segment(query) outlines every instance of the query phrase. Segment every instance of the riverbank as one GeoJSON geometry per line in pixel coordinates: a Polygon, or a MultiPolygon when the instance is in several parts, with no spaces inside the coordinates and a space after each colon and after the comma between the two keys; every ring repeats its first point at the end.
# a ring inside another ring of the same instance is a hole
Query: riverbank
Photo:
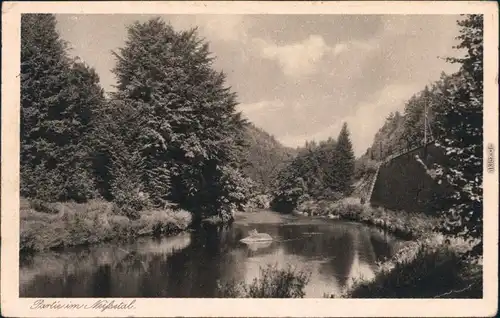
{"type": "Polygon", "coordinates": [[[413,213],[408,213],[404,211],[392,211],[379,207],[375,208],[361,203],[357,198],[346,198],[335,202],[331,201],[308,201],[298,206],[293,214],[302,215],[318,216],[333,219],[338,219],[352,221],[374,226],[387,231],[399,237],[409,240],[414,240],[432,232],[439,223],[439,218],[413,213]]]}
{"type": "Polygon", "coordinates": [[[378,227],[398,236],[409,240],[408,245],[398,252],[395,256],[379,265],[374,279],[354,282],[351,288],[345,291],[343,295],[335,295],[330,297],[361,298],[444,298],[482,298],[482,258],[473,259],[465,257],[466,253],[472,249],[475,243],[451,236],[446,236],[440,233],[436,229],[439,224],[439,219],[421,214],[408,213],[403,211],[391,211],[379,207],[375,208],[367,205],[363,205],[355,199],[348,198],[337,202],[307,202],[298,208],[298,214],[320,215],[328,217],[354,221],[378,227]]]}
{"type": "Polygon", "coordinates": [[[375,208],[368,205],[364,205],[354,198],[347,198],[336,202],[322,201],[316,202],[312,201],[304,202],[293,213],[297,215],[305,215],[359,222],[380,228],[409,241],[407,245],[393,257],[380,264],[373,279],[353,282],[352,287],[340,295],[327,295],[328,297],[363,298],[482,298],[482,258],[467,258],[466,253],[472,249],[475,243],[451,236],[446,236],[440,233],[436,229],[439,224],[439,219],[421,214],[408,213],[403,211],[391,211],[379,207],[375,208]]]}
{"type": "Polygon", "coordinates": [[[20,210],[20,252],[33,252],[75,246],[88,245],[115,240],[124,240],[151,235],[172,235],[187,230],[192,222],[192,216],[190,212],[183,210],[166,209],[145,211],[141,213],[140,218],[133,220],[125,216],[117,214],[111,202],[100,200],[92,200],[86,203],[67,202],[63,203],[46,203],[21,199],[20,210]]]}
{"type": "MultiPolygon", "coordinates": [[[[186,230],[194,225],[192,214],[185,210],[174,208],[141,211],[139,219],[131,219],[119,212],[112,202],[101,200],[91,200],[85,203],[65,202],[49,203],[38,200],[20,199],[20,252],[32,252],[76,246],[89,245],[116,240],[129,240],[143,236],[173,235],[186,230]]],[[[246,206],[248,213],[255,213],[268,206],[268,198],[264,195],[258,195],[251,199],[246,206]]],[[[219,226],[228,222],[216,215],[202,220],[201,224],[215,225],[219,226]]],[[[235,212],[241,216],[242,212],[235,212]]]]}

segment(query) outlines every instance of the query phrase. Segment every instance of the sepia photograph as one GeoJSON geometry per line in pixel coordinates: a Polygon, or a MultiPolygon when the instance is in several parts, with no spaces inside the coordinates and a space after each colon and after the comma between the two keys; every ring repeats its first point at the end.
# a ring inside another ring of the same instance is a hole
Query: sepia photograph
{"type": "MultiPolygon", "coordinates": [[[[136,309],[142,299],[270,299],[319,299],[330,302],[353,299],[384,299],[483,300],[487,281],[496,299],[497,269],[485,276],[485,240],[494,248],[498,230],[494,226],[486,239],[486,212],[491,226],[498,223],[498,181],[497,177],[498,91],[498,48],[489,44],[492,63],[487,65],[485,25],[490,24],[490,39],[498,41],[497,6],[487,6],[489,14],[467,10],[428,14],[409,9],[403,14],[346,10],[345,14],[290,12],[267,14],[263,12],[205,13],[162,10],[142,12],[137,2],[135,12],[112,12],[118,4],[108,3],[108,12],[28,10],[18,15],[18,55],[6,56],[17,72],[16,108],[10,108],[18,133],[11,149],[4,145],[7,132],[5,95],[15,94],[2,85],[2,249],[8,244],[16,250],[15,272],[6,273],[6,252],[2,251],[2,281],[8,276],[17,283],[7,290],[2,282],[2,308],[5,293],[15,293],[31,316],[50,316],[75,308],[74,314],[95,315],[136,309]],[[497,204],[486,209],[484,184],[490,170],[489,202],[497,204]],[[490,81],[491,104],[486,106],[485,81],[490,81]],[[3,157],[8,157],[18,165],[8,169],[3,157]],[[5,203],[15,199],[8,213],[5,203]]],[[[490,250],[489,262],[497,262],[497,251],[490,250]]],[[[488,308],[496,310],[496,301],[488,308]]]]}

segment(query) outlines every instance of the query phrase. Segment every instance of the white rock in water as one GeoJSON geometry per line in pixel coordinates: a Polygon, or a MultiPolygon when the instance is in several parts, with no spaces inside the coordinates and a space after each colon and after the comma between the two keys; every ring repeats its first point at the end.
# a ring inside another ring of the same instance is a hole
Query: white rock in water
{"type": "Polygon", "coordinates": [[[249,234],[251,235],[241,240],[241,242],[245,243],[258,242],[262,242],[271,241],[273,240],[271,236],[269,234],[265,233],[259,233],[255,230],[254,230],[249,234]]]}
{"type": "Polygon", "coordinates": [[[258,242],[247,242],[245,243],[249,249],[253,251],[257,251],[257,250],[269,247],[272,243],[272,241],[262,241],[258,242]]]}

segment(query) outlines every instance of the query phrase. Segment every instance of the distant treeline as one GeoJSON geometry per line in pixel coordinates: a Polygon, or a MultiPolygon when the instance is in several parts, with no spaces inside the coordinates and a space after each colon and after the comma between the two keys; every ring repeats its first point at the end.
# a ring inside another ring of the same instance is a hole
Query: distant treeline
{"type": "Polygon", "coordinates": [[[268,194],[274,187],[274,183],[280,171],[285,168],[290,161],[296,156],[298,150],[285,147],[270,134],[250,123],[247,127],[247,136],[248,148],[244,156],[245,160],[243,167],[243,172],[249,177],[256,182],[259,186],[258,192],[262,194],[268,194]]]}
{"type": "Polygon", "coordinates": [[[275,210],[283,212],[290,212],[302,202],[313,199],[329,199],[334,200],[349,195],[352,190],[352,184],[354,180],[355,162],[355,158],[347,124],[344,124],[336,141],[333,137],[319,143],[313,142],[308,142],[304,147],[299,149],[295,158],[286,166],[281,170],[277,177],[273,194],[273,200],[271,204],[275,210]]]}
{"type": "Polygon", "coordinates": [[[439,139],[443,134],[439,125],[439,116],[440,108],[446,107],[445,102],[446,97],[444,93],[449,90],[460,81],[459,74],[453,74],[449,75],[442,73],[439,80],[426,87],[421,91],[411,97],[405,104],[403,115],[398,111],[390,113],[386,119],[384,124],[378,131],[375,136],[371,148],[370,146],[362,157],[378,161],[383,160],[392,155],[407,151],[424,144],[425,141],[429,142],[435,139],[439,139]]]}

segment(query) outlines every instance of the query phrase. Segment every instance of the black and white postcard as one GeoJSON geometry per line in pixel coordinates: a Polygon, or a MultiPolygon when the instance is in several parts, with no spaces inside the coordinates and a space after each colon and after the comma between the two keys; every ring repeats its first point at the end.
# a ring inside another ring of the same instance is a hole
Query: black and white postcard
{"type": "Polygon", "coordinates": [[[201,317],[464,316],[495,316],[498,294],[498,7],[497,2],[283,2],[179,2],[6,2],[2,5],[1,309],[5,317],[201,317]]]}

